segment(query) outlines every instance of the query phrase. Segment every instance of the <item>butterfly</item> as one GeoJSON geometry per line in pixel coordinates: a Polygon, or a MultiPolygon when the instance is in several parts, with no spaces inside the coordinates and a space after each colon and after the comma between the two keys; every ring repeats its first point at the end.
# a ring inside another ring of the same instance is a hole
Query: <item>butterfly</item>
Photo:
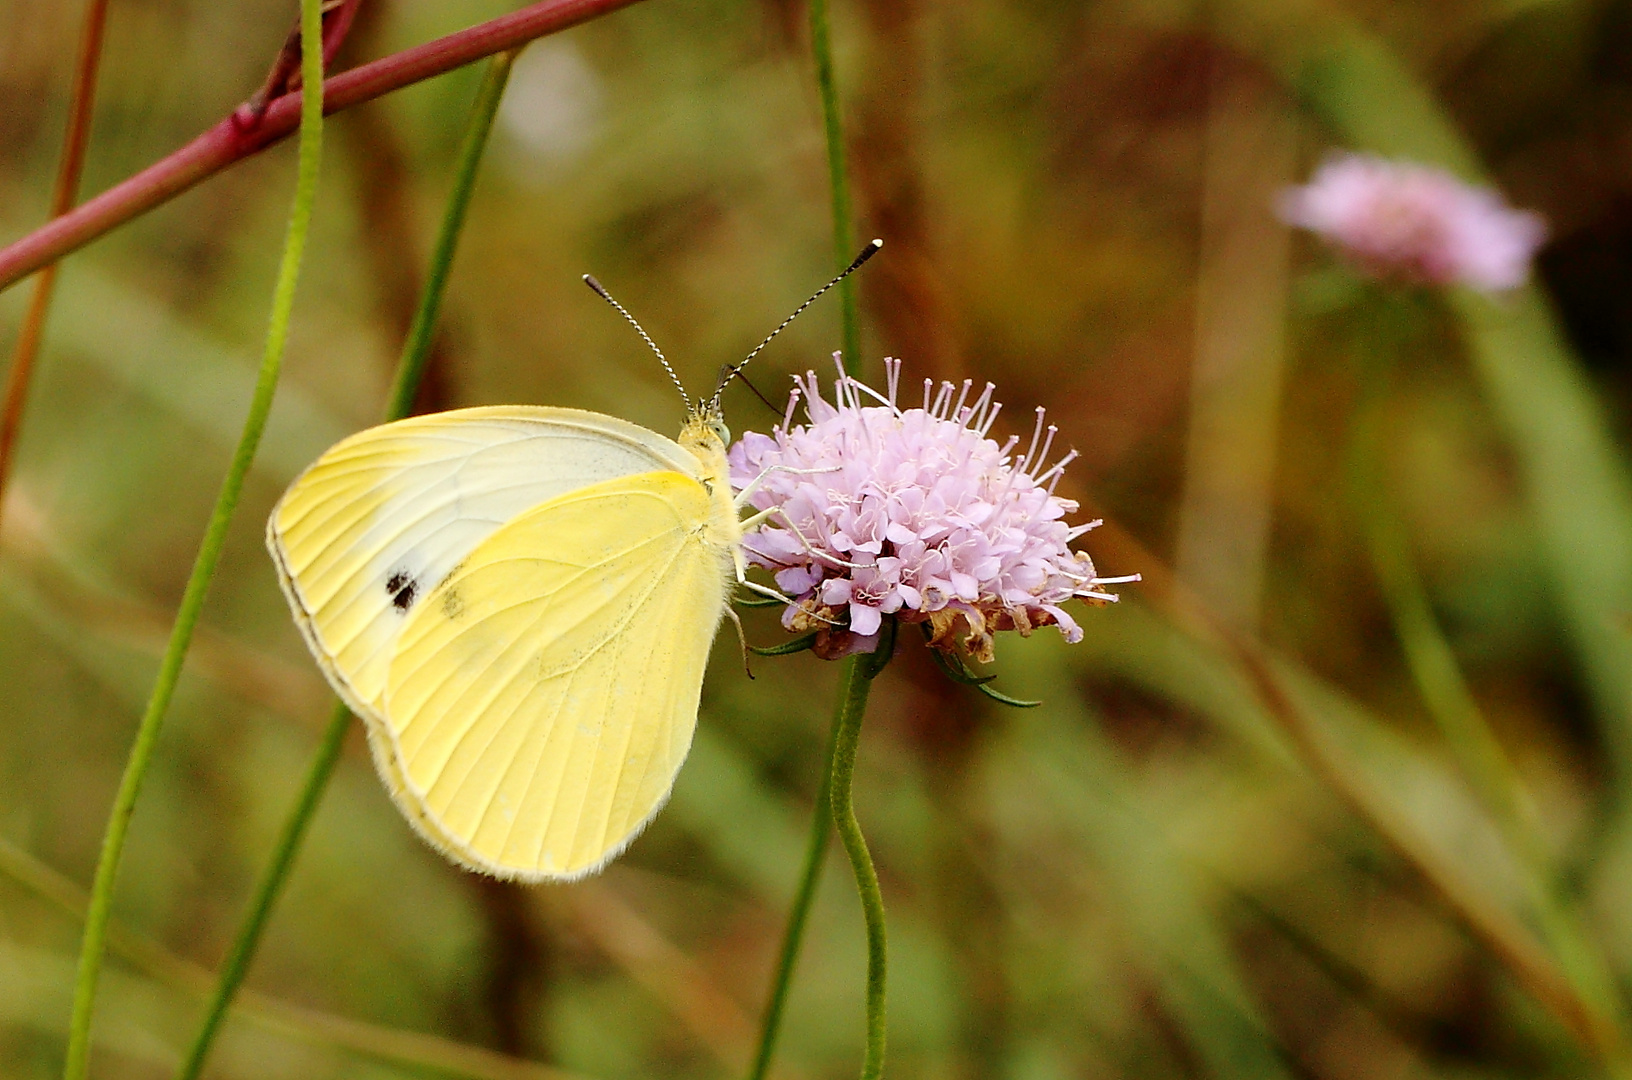
{"type": "MultiPolygon", "coordinates": [[[[630,844],[665,802],[693,739],[705,665],[735,585],[779,595],[747,580],[741,538],[762,517],[738,519],[749,492],[733,493],[719,397],[746,361],[728,368],[713,396],[692,406],[677,441],[613,416],[543,405],[477,407],[415,417],[358,432],[331,448],[293,482],[268,519],[267,540],[286,597],[306,643],[337,693],[364,722],[373,760],[394,802],[423,837],[453,861],[478,871],[524,881],[573,880],[600,870],[630,844]]],[[[875,240],[850,267],[807,301],[748,356],[749,360],[797,314],[878,250],[875,240]]],[[[585,278],[634,325],[674,378],[663,355],[616,300],[585,278]]]]}

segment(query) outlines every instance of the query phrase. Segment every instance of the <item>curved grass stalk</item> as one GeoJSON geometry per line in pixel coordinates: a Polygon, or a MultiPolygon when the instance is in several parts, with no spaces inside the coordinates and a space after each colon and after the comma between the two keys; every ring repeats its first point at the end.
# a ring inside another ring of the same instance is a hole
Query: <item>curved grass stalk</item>
{"type": "Polygon", "coordinates": [[[1382,504],[1369,507],[1368,538],[1370,553],[1400,644],[1418,691],[1458,766],[1497,825],[1519,865],[1520,875],[1538,930],[1581,995],[1594,1003],[1609,1022],[1621,1011],[1612,975],[1564,892],[1534,818],[1534,807],[1512,764],[1468,686],[1430,606],[1400,522],[1382,504]]]}
{"type": "MultiPolygon", "coordinates": [[[[312,216],[322,151],[322,92],[306,95],[301,117],[296,189],[274,294],[265,348],[248,415],[205,533],[111,811],[92,888],[78,968],[64,1069],[65,1080],[83,1080],[88,1070],[91,1024],[114,891],[130,820],[225,542],[227,532],[269,415],[283,357],[300,269],[312,216]]],[[[301,0],[303,41],[321,42],[321,0],[301,0]]],[[[322,87],[322,48],[303,48],[302,73],[306,87],[322,87]]]]}
{"type": "Polygon", "coordinates": [[[1625,1049],[1615,1018],[1608,1014],[1565,973],[1553,955],[1537,944],[1532,934],[1437,853],[1401,810],[1366,778],[1362,766],[1295,700],[1282,671],[1255,643],[1226,629],[1214,627],[1265,709],[1295,745],[1307,766],[1353,811],[1368,822],[1403,861],[1414,867],[1493,956],[1618,1077],[1627,1075],[1621,1067],[1625,1049]]]}
{"type": "MultiPolygon", "coordinates": [[[[194,1080],[201,1072],[230,1005],[247,972],[283,885],[337,764],[352,714],[344,703],[337,703],[311,762],[292,811],[282,827],[271,858],[258,881],[247,912],[235,936],[197,1035],[176,1075],[178,1080],[194,1080]]],[[[474,189],[478,171],[516,52],[499,53],[492,59],[474,101],[457,159],[454,182],[433,251],[431,265],[387,401],[385,420],[401,419],[409,413],[429,357],[440,306],[474,189]]]]}
{"type": "MultiPolygon", "coordinates": [[[[50,216],[54,219],[66,214],[76,201],[88,142],[108,4],[108,0],[89,0],[84,14],[76,63],[76,74],[62,154],[52,197],[50,216]]],[[[4,504],[4,495],[13,465],[14,453],[33,371],[43,340],[46,321],[54,289],[57,265],[53,264],[38,277],[16,342],[0,408],[0,509],[4,504]]]]}

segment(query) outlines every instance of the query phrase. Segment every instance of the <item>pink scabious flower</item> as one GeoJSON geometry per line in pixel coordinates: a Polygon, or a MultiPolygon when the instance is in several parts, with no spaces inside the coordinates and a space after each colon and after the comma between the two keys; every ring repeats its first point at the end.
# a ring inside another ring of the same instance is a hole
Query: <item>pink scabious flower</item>
{"type": "Polygon", "coordinates": [[[1280,200],[1280,215],[1289,223],[1322,235],[1373,275],[1438,285],[1459,283],[1488,293],[1511,289],[1525,283],[1533,255],[1547,234],[1540,215],[1510,208],[1496,191],[1468,185],[1441,169],[1368,155],[1342,154],[1328,159],[1304,186],[1287,189],[1280,200]]]}
{"type": "Polygon", "coordinates": [[[766,517],[743,541],[749,561],[773,571],[777,586],[794,602],[783,611],[783,625],[794,631],[817,630],[816,651],[827,658],[874,649],[884,616],[930,624],[932,645],[948,651],[961,644],[976,660],[991,661],[994,631],[1057,625],[1068,642],[1080,641],[1083,632],[1061,605],[1075,597],[1100,605],[1118,599],[1100,587],[1138,577],[1102,578],[1086,553],[1070,551],[1069,543],[1101,522],[1071,526],[1064,520],[1078,505],[1052,493],[1074,450],[1047,466],[1056,428],[1045,424],[1041,407],[1026,454],[1014,457],[1018,436],[1001,445],[987,435],[1000,410],[990,383],[970,402],[971,383],[934,385],[926,379],[922,407],[904,408],[896,404],[901,362],[887,358],[887,397],[839,371],[833,404],[823,398],[813,371],[796,381],[783,422],[769,435],[749,432],[729,450],[732,482],[766,517]],[[795,426],[792,415],[801,399],[810,422],[795,426]]]}

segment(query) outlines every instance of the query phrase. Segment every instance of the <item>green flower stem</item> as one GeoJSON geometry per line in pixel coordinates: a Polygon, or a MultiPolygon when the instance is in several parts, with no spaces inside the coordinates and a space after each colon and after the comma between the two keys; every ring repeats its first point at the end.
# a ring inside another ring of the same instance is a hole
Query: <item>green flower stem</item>
{"type": "Polygon", "coordinates": [[[834,751],[831,784],[831,806],[835,826],[852,864],[866,924],[868,957],[866,1003],[866,1047],[861,1080],[878,1080],[883,1070],[886,1036],[886,993],[887,959],[885,913],[877,874],[853,807],[852,785],[862,723],[871,684],[893,654],[895,634],[894,619],[886,619],[876,652],[854,656],[847,662],[841,697],[841,709],[834,751]]]}
{"type": "MultiPolygon", "coordinates": [[[[200,1073],[225,1015],[247,971],[296,855],[337,764],[350,721],[350,709],[337,702],[299,792],[224,963],[201,1026],[176,1078],[194,1080],[200,1073]]],[[[516,53],[512,51],[493,56],[472,108],[458,157],[454,182],[433,252],[431,266],[402,353],[385,410],[386,421],[401,419],[409,413],[429,355],[441,302],[485,147],[516,53]]]]}
{"type": "MultiPolygon", "coordinates": [[[[818,87],[822,103],[830,180],[835,266],[841,272],[855,257],[842,125],[835,78],[827,0],[810,0],[809,18],[818,87]]],[[[860,372],[859,328],[854,278],[847,278],[838,285],[841,303],[843,360],[845,371],[853,377],[860,372]]]]}
{"type": "MultiPolygon", "coordinates": [[[[227,532],[270,412],[282,361],[298,278],[314,205],[322,148],[322,94],[309,92],[302,108],[296,188],[274,295],[265,349],[247,417],[198,553],[108,821],[92,889],[77,974],[64,1068],[64,1080],[83,1080],[88,1070],[91,1024],[114,891],[131,817],[226,539],[227,532]]],[[[321,43],[321,0],[301,0],[302,40],[321,43]]],[[[303,49],[302,72],[306,87],[320,87],[323,79],[321,47],[303,49]]]]}
{"type": "MultiPolygon", "coordinates": [[[[804,933],[823,869],[832,825],[831,780],[839,734],[852,700],[850,672],[847,668],[836,704],[823,760],[823,768],[814,806],[804,865],[797,891],[788,919],[770,995],[762,1017],[760,1038],[748,1080],[765,1080],[772,1059],[794,970],[802,946],[804,933]]],[[[861,689],[864,704],[867,690],[861,689]]]]}

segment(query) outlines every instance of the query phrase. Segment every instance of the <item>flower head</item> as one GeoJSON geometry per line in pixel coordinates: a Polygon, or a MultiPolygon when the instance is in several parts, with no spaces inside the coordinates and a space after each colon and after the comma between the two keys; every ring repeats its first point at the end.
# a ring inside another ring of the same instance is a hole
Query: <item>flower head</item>
{"type": "Polygon", "coordinates": [[[1068,543],[1100,523],[1071,526],[1064,520],[1078,505],[1052,492],[1075,450],[1046,466],[1056,431],[1039,407],[1029,447],[1016,458],[1017,436],[1000,445],[987,434],[1000,411],[990,383],[970,402],[971,383],[934,385],[926,379],[922,407],[903,408],[896,403],[901,363],[887,359],[887,397],[839,371],[833,404],[823,398],[813,371],[796,381],[783,422],[769,435],[748,432],[729,452],[733,483],[766,518],[743,542],[749,561],[774,571],[776,585],[794,601],[782,614],[789,630],[817,630],[817,651],[829,657],[873,649],[884,616],[930,624],[933,644],[948,650],[959,640],[977,660],[990,661],[994,631],[1057,624],[1068,642],[1080,641],[1083,632],[1061,605],[1075,597],[1100,605],[1117,599],[1101,586],[1138,578],[1100,578],[1087,554],[1070,550],[1068,543]],[[792,414],[802,399],[809,423],[794,425],[792,414]]]}
{"type": "Polygon", "coordinates": [[[1280,202],[1281,216],[1289,223],[1320,234],[1373,274],[1432,284],[1460,283],[1488,293],[1523,285],[1534,253],[1546,237],[1546,227],[1539,214],[1511,209],[1496,191],[1466,184],[1443,170],[1405,161],[1393,161],[1370,155],[1344,154],[1327,159],[1306,185],[1287,189],[1280,202]]]}

